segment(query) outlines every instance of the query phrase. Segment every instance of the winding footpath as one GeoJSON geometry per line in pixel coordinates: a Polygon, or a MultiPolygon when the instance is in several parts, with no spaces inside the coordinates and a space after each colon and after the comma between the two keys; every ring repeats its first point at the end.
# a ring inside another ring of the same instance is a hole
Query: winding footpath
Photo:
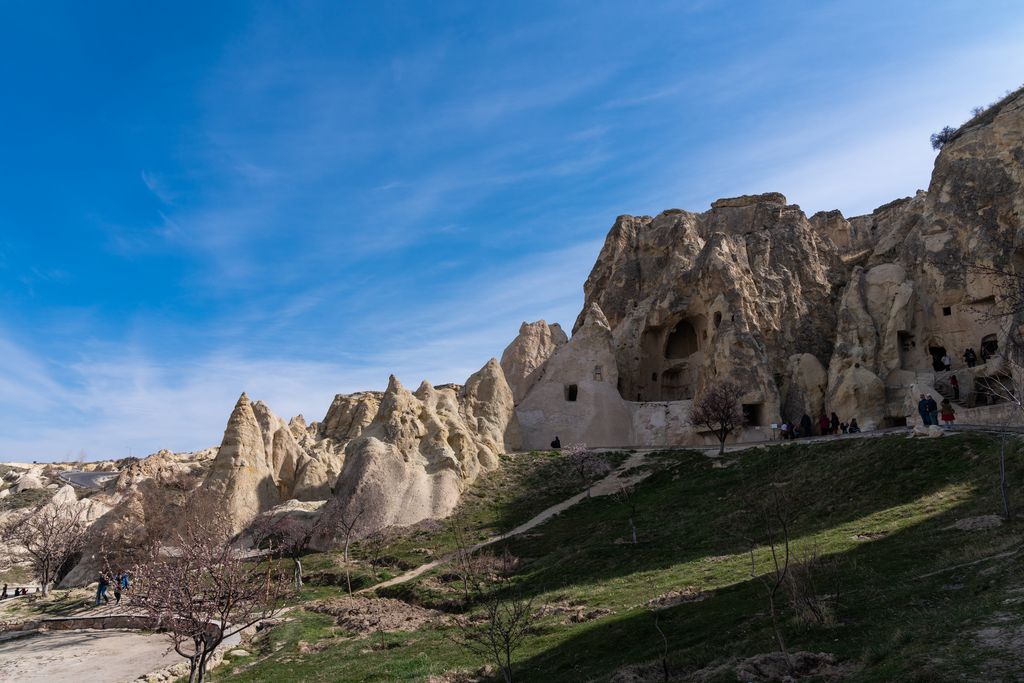
{"type": "MultiPolygon", "coordinates": [[[[621,477],[623,473],[643,465],[646,458],[646,453],[634,453],[609,475],[591,486],[591,497],[613,494],[622,486],[639,482],[651,474],[650,470],[640,471],[628,477],[621,477]]],[[[487,546],[523,533],[547,521],[587,497],[587,492],[583,491],[575,496],[545,510],[525,523],[506,533],[477,544],[466,550],[460,551],[460,554],[471,554],[487,546]]],[[[452,555],[420,566],[395,578],[363,589],[356,593],[363,593],[407,582],[449,561],[452,555]]]]}

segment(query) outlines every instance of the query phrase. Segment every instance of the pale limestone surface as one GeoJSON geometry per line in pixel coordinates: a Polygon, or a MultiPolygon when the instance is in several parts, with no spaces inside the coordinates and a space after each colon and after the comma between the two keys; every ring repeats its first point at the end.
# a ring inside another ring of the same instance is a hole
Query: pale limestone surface
{"type": "Polygon", "coordinates": [[[502,353],[501,366],[508,384],[512,390],[514,401],[520,403],[543,373],[543,366],[557,348],[568,341],[568,337],[557,323],[547,324],[543,319],[532,323],[523,322],[517,337],[502,353]]]}
{"type": "Polygon", "coordinates": [[[413,524],[427,517],[444,517],[454,508],[465,485],[473,482],[480,474],[498,467],[500,455],[519,447],[519,425],[508,385],[498,362],[492,359],[463,386],[448,385],[437,388],[424,381],[415,393],[408,392],[393,375],[373,419],[346,448],[345,464],[336,484],[334,496],[342,502],[344,512],[352,513],[361,509],[372,511],[374,526],[413,524]]]}
{"type": "Polygon", "coordinates": [[[51,683],[55,681],[74,681],[78,683],[121,683],[168,665],[183,661],[178,654],[164,655],[168,647],[167,635],[161,634],[145,634],[115,630],[85,630],[81,631],[55,631],[36,636],[0,642],[0,679],[7,683],[51,683]]]}
{"type": "MultiPolygon", "coordinates": [[[[1021,329],[1022,319],[1002,328],[983,314],[1000,311],[997,282],[967,272],[965,262],[1024,273],[1024,173],[1018,160],[1024,155],[1024,90],[1020,90],[966,124],[938,155],[928,191],[884,205],[869,215],[845,219],[839,211],[820,212],[810,219],[777,192],[714,201],[710,211],[698,214],[672,208],[655,217],[619,216],[584,287],[585,304],[574,328],[578,333],[593,303],[605,313],[612,336],[619,392],[635,419],[628,428],[621,425],[618,406],[557,406],[555,389],[591,374],[578,367],[575,376],[551,377],[550,370],[573,340],[530,369],[535,381],[517,405],[528,445],[538,448],[580,416],[586,424],[603,419],[614,426],[614,445],[644,445],[647,434],[697,444],[702,435],[660,424],[659,410],[636,408],[650,402],[682,404],[698,396],[709,383],[728,376],[750,390],[742,400],[755,424],[762,426],[835,411],[844,421],[854,418],[866,429],[914,420],[918,391],[951,398],[950,373],[933,371],[931,354],[952,356],[964,401],[991,380],[1017,372],[997,358],[970,370],[963,367],[962,352],[992,339],[1004,350],[1011,330],[1021,329]]],[[[526,328],[509,349],[530,347],[526,328]]],[[[969,415],[986,424],[999,411],[989,406],[985,415],[969,415]]],[[[669,408],[660,414],[682,413],[684,408],[669,408]]]]}
{"type": "Polygon", "coordinates": [[[517,407],[525,449],[544,449],[557,436],[564,445],[582,442],[592,446],[610,446],[622,443],[622,434],[629,434],[632,424],[632,415],[626,403],[615,388],[618,380],[613,338],[608,322],[599,305],[592,304],[582,325],[567,343],[558,347],[545,364],[543,377],[517,407]],[[575,400],[570,400],[574,386],[576,394],[575,400]]]}

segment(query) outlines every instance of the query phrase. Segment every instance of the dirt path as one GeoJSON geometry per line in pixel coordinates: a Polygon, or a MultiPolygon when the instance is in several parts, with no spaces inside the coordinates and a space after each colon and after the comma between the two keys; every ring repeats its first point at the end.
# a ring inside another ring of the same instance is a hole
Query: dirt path
{"type": "MultiPolygon", "coordinates": [[[[606,477],[591,486],[591,496],[608,495],[615,492],[624,484],[636,483],[650,475],[651,471],[644,471],[625,478],[619,477],[622,473],[644,464],[646,453],[634,453],[622,465],[606,477]]],[[[575,496],[545,510],[525,523],[507,533],[478,544],[464,552],[471,553],[489,545],[523,533],[541,524],[579,502],[587,497],[587,492],[583,491],[575,496]]],[[[395,578],[358,591],[362,593],[407,582],[418,577],[442,564],[445,560],[435,560],[407,572],[395,578]]]]}
{"type": "Polygon", "coordinates": [[[142,634],[121,630],[89,631],[52,632],[0,642],[0,681],[7,683],[43,683],[55,681],[73,681],[77,683],[116,683],[134,679],[143,674],[184,660],[175,653],[163,657],[169,643],[165,634],[142,634]]]}

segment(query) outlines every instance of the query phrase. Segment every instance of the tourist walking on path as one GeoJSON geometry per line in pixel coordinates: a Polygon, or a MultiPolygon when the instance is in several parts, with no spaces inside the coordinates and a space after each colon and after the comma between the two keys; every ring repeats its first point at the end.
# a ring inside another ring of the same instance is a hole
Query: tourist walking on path
{"type": "Polygon", "coordinates": [[[948,399],[943,399],[941,406],[941,419],[947,426],[952,424],[955,419],[955,415],[953,407],[948,399]]]}
{"type": "Polygon", "coordinates": [[[959,383],[955,375],[951,377],[950,383],[954,393],[953,401],[959,401],[959,393],[960,395],[959,387],[959,383]]]}
{"type": "Polygon", "coordinates": [[[96,605],[99,606],[101,599],[105,601],[105,604],[109,604],[109,597],[106,596],[106,590],[109,585],[109,581],[104,574],[101,574],[99,580],[97,591],[97,598],[96,605]]]}
{"type": "Polygon", "coordinates": [[[824,436],[829,433],[829,427],[830,423],[828,418],[826,415],[822,414],[819,419],[819,425],[820,435],[824,436]]]}
{"type": "Polygon", "coordinates": [[[119,605],[121,598],[122,578],[122,574],[118,573],[114,578],[114,589],[115,605],[119,605]]]}
{"type": "Polygon", "coordinates": [[[831,415],[830,428],[830,434],[838,434],[841,422],[836,413],[832,411],[831,415]]]}
{"type": "Polygon", "coordinates": [[[947,354],[942,356],[942,362],[944,366],[945,371],[951,371],[951,359],[947,354]]]}
{"type": "Polygon", "coordinates": [[[800,425],[800,429],[802,433],[801,436],[809,437],[813,435],[813,430],[812,423],[811,419],[806,412],[801,419],[800,425]]]}
{"type": "Polygon", "coordinates": [[[920,394],[920,399],[918,405],[918,410],[924,426],[931,425],[928,407],[928,402],[924,394],[920,394]]]}
{"type": "Polygon", "coordinates": [[[3,586],[2,593],[0,593],[0,600],[7,599],[8,597],[8,584],[5,583],[3,586]]]}
{"type": "Polygon", "coordinates": [[[969,348],[964,351],[963,356],[968,368],[973,368],[977,361],[977,357],[973,349],[969,348]]]}
{"type": "Polygon", "coordinates": [[[927,406],[931,425],[938,425],[938,405],[934,399],[933,399],[931,394],[927,394],[927,406]]]}

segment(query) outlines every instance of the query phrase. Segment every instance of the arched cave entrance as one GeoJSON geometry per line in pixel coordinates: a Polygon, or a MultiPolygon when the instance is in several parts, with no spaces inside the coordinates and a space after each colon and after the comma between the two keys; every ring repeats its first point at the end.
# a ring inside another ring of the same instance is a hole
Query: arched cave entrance
{"type": "Polygon", "coordinates": [[[981,347],[988,352],[989,356],[994,356],[998,349],[998,344],[997,337],[994,333],[986,336],[982,340],[981,347]]]}
{"type": "Polygon", "coordinates": [[[678,359],[687,358],[694,353],[698,351],[699,346],[697,334],[693,326],[690,322],[684,320],[679,322],[669,336],[666,344],[665,357],[668,359],[678,359]]]}
{"type": "Polygon", "coordinates": [[[944,370],[944,366],[941,359],[946,355],[946,351],[945,347],[939,346],[929,346],[929,352],[932,358],[932,364],[933,368],[936,372],[944,370]]]}

